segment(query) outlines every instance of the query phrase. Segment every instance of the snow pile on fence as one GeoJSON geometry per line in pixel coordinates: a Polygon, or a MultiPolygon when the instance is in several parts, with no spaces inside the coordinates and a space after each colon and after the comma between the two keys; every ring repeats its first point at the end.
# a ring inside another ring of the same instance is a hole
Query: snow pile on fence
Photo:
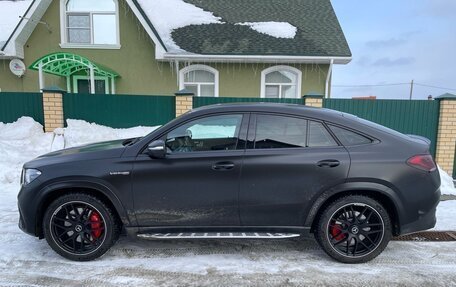
{"type": "Polygon", "coordinates": [[[173,40],[171,35],[173,30],[191,25],[197,25],[217,23],[221,23],[220,18],[213,15],[213,13],[205,11],[204,10],[189,3],[187,3],[182,0],[156,0],[152,1],[148,0],[137,0],[148,17],[152,22],[166,46],[172,50],[179,51],[183,51],[173,40]]]}
{"type": "Polygon", "coordinates": [[[0,184],[14,183],[19,181],[22,165],[26,162],[43,154],[50,152],[54,136],[52,133],[44,133],[42,125],[36,122],[30,117],[21,117],[16,122],[4,124],[0,122],[0,152],[1,156],[0,167],[0,184]]]}
{"type": "Polygon", "coordinates": [[[145,127],[141,126],[125,129],[116,129],[80,120],[67,119],[67,126],[64,130],[65,147],[72,147],[97,142],[121,139],[125,139],[145,136],[160,126],[150,127],[145,127]]]}
{"type": "Polygon", "coordinates": [[[245,25],[258,32],[277,38],[286,38],[291,39],[295,37],[297,32],[297,27],[294,26],[287,22],[276,22],[270,21],[268,22],[250,22],[238,23],[238,25],[245,25]]]}

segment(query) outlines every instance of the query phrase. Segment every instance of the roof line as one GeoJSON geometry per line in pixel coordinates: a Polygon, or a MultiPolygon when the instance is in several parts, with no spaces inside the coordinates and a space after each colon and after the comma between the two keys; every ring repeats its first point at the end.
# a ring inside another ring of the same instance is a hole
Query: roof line
{"type": "Polygon", "coordinates": [[[345,56],[301,56],[279,55],[215,55],[193,54],[175,54],[166,53],[164,56],[164,60],[198,60],[215,61],[213,62],[222,61],[227,61],[238,62],[247,60],[253,62],[285,62],[290,61],[297,62],[295,61],[310,62],[328,62],[332,60],[337,64],[347,64],[353,60],[351,56],[343,57],[345,56]]]}
{"type": "Polygon", "coordinates": [[[12,33],[11,33],[9,37],[3,46],[0,50],[0,51],[4,51],[4,50],[10,41],[24,19],[24,16],[27,15],[31,8],[35,2],[37,0],[33,0],[22,17],[21,18],[19,22],[16,26],[12,33]]]}
{"type": "Polygon", "coordinates": [[[132,0],[132,2],[138,10],[142,16],[153,32],[159,41],[165,51],[168,52],[168,50],[162,39],[147,15],[145,13],[141,6],[137,1],[138,0],[132,0]]]}

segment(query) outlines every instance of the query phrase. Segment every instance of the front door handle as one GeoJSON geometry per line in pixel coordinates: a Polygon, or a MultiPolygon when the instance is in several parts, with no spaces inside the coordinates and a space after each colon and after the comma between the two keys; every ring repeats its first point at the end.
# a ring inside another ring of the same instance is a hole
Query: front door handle
{"type": "Polygon", "coordinates": [[[219,162],[212,165],[212,169],[216,171],[224,171],[233,169],[235,166],[236,165],[232,162],[219,162]]]}
{"type": "Polygon", "coordinates": [[[322,160],[317,163],[317,166],[322,167],[326,167],[331,168],[336,167],[340,165],[340,161],[336,160],[322,160]]]}

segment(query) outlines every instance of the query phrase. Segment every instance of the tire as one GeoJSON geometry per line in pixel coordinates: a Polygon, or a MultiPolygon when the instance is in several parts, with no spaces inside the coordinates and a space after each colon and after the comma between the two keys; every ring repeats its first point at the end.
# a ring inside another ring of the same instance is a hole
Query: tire
{"type": "Polygon", "coordinates": [[[75,261],[89,261],[98,258],[106,253],[117,240],[120,234],[120,226],[114,213],[106,204],[94,196],[82,193],[71,193],[59,197],[48,206],[43,217],[43,225],[44,235],[48,243],[53,250],[64,258],[75,261]]]}
{"type": "Polygon", "coordinates": [[[324,251],[331,257],[339,262],[352,264],[368,262],[376,257],[385,249],[392,237],[392,226],[390,217],[386,209],[377,201],[367,196],[355,195],[340,198],[329,204],[319,215],[316,228],[314,233],[316,240],[324,251]]]}

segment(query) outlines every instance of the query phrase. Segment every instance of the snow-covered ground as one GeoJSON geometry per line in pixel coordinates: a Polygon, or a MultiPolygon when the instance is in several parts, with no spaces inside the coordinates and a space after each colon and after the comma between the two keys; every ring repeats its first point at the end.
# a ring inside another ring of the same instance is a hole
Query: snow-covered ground
{"type": "MultiPolygon", "coordinates": [[[[185,241],[140,241],[124,238],[102,258],[92,262],[78,263],[65,260],[53,252],[46,243],[23,233],[17,228],[18,217],[16,196],[19,189],[19,178],[21,166],[24,162],[63,145],[72,146],[93,141],[141,136],[156,127],[117,130],[80,121],[70,121],[65,134],[65,140],[61,137],[43,133],[41,126],[29,118],[22,118],[13,124],[0,124],[0,242],[0,286],[79,286],[83,285],[106,286],[158,286],[214,286],[241,285],[258,286],[333,285],[356,286],[364,285],[375,286],[395,285],[418,286],[428,285],[437,286],[456,286],[456,255],[456,242],[439,243],[391,242],[385,252],[372,262],[358,266],[339,264],[329,259],[312,240],[299,239],[276,241],[257,240],[247,241],[221,240],[185,241]],[[104,135],[96,138],[97,132],[104,135]],[[94,137],[85,137],[88,133],[94,137]]],[[[447,201],[439,204],[437,229],[456,230],[455,217],[456,201],[447,201]]]]}

